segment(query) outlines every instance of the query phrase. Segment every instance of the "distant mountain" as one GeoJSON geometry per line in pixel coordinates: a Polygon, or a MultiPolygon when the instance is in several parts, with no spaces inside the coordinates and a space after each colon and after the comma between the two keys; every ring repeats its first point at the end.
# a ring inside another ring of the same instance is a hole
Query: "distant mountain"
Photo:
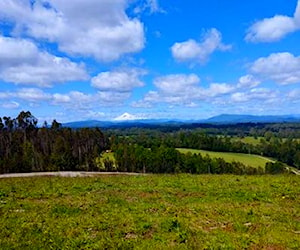
{"type": "Polygon", "coordinates": [[[208,119],[203,122],[208,123],[247,123],[251,122],[256,123],[266,123],[287,122],[300,122],[300,116],[289,115],[273,116],[267,116],[243,115],[222,114],[222,115],[215,116],[208,119]]]}
{"type": "Polygon", "coordinates": [[[112,121],[100,121],[96,120],[80,121],[65,123],[64,122],[63,127],[79,128],[88,127],[98,127],[102,128],[119,127],[142,127],[161,126],[189,124],[195,124],[199,123],[208,124],[224,124],[247,123],[269,123],[292,122],[300,122],[300,116],[291,115],[273,116],[266,116],[244,115],[240,115],[224,114],[212,117],[208,119],[204,120],[179,120],[157,119],[140,119],[134,120],[132,115],[123,114],[120,119],[116,119],[112,121]]]}
{"type": "Polygon", "coordinates": [[[152,126],[164,125],[168,125],[181,124],[186,122],[184,121],[173,121],[165,119],[146,119],[142,120],[142,119],[135,120],[123,119],[125,120],[119,119],[121,120],[107,121],[99,121],[95,120],[79,121],[71,122],[62,124],[63,127],[78,128],[91,127],[89,128],[96,127],[104,128],[117,127],[140,127],[149,126],[154,125],[152,126]]]}
{"type": "Polygon", "coordinates": [[[134,115],[130,114],[126,112],[126,113],[123,114],[115,118],[114,117],[114,121],[129,121],[140,120],[140,118],[134,115]]]}
{"type": "Polygon", "coordinates": [[[63,124],[63,127],[77,128],[92,127],[108,127],[112,125],[113,123],[114,122],[106,121],[88,120],[86,121],[78,121],[66,123],[63,124]]]}

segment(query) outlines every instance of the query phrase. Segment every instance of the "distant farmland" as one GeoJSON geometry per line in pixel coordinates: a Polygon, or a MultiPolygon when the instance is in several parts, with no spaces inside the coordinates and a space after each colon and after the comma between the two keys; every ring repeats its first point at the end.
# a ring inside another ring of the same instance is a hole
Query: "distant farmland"
{"type": "Polygon", "coordinates": [[[189,152],[193,154],[199,154],[199,153],[204,156],[207,154],[208,155],[212,158],[222,158],[226,161],[228,162],[232,162],[234,161],[243,163],[244,165],[248,165],[254,167],[260,167],[264,168],[266,163],[272,161],[271,159],[257,155],[247,154],[237,153],[219,152],[207,151],[203,150],[191,149],[178,148],[177,150],[181,152],[182,153],[187,153],[189,152]]]}

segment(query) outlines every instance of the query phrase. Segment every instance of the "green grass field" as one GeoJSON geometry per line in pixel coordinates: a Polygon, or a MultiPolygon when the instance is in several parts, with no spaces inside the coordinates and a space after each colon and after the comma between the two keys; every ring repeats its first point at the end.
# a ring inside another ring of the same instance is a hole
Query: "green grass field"
{"type": "Polygon", "coordinates": [[[270,176],[245,176],[175,175],[149,175],[145,176],[106,176],[94,178],[65,178],[53,177],[0,179],[0,249],[300,249],[300,178],[292,175],[270,176]]]}
{"type": "Polygon", "coordinates": [[[237,153],[217,152],[209,151],[192,149],[188,149],[178,148],[178,149],[181,153],[185,153],[189,152],[198,154],[201,153],[204,157],[207,153],[211,158],[223,158],[225,161],[230,162],[236,161],[253,167],[260,167],[264,168],[266,163],[272,160],[269,159],[258,155],[246,154],[237,153]]]}
{"type": "Polygon", "coordinates": [[[254,145],[254,146],[259,144],[261,139],[265,138],[263,137],[258,137],[256,138],[249,136],[241,138],[234,138],[234,140],[237,139],[235,140],[240,140],[241,142],[254,145]]]}

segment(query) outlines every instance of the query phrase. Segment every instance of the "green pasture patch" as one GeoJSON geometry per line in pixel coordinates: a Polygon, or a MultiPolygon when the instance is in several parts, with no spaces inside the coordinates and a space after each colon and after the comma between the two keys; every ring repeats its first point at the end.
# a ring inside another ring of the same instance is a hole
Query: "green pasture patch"
{"type": "Polygon", "coordinates": [[[259,144],[260,144],[261,139],[265,138],[263,137],[257,137],[257,138],[250,136],[245,136],[247,137],[240,138],[238,137],[232,139],[237,140],[239,140],[244,143],[251,144],[255,146],[259,144]]]}
{"type": "Polygon", "coordinates": [[[208,151],[204,150],[190,149],[178,148],[178,150],[182,153],[187,153],[189,152],[193,154],[199,154],[199,153],[204,156],[208,155],[212,158],[223,158],[225,161],[230,162],[237,161],[235,162],[240,162],[247,166],[258,167],[264,168],[266,163],[272,161],[271,159],[257,155],[247,154],[238,153],[218,152],[208,151]]]}
{"type": "Polygon", "coordinates": [[[75,178],[47,177],[0,179],[0,249],[300,249],[300,177],[292,175],[282,175],[274,176],[196,175],[181,174],[177,175],[110,176],[75,178]]]}

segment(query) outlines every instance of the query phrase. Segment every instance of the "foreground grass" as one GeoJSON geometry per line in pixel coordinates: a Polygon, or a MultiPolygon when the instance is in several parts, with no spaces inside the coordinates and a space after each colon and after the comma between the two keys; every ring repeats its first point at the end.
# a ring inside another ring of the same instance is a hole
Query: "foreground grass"
{"type": "Polygon", "coordinates": [[[296,176],[244,176],[149,175],[145,176],[105,176],[97,178],[34,178],[0,179],[0,249],[221,249],[300,249],[300,178],[296,176]]]}
{"type": "Polygon", "coordinates": [[[202,154],[203,156],[208,155],[212,158],[223,158],[225,161],[230,162],[237,161],[235,162],[240,162],[247,166],[248,165],[254,167],[260,167],[264,169],[266,163],[271,161],[273,161],[268,158],[257,155],[247,154],[237,153],[219,152],[207,151],[203,150],[191,149],[178,148],[178,150],[182,153],[184,153],[191,152],[193,155],[194,153],[198,154],[202,154]]]}

